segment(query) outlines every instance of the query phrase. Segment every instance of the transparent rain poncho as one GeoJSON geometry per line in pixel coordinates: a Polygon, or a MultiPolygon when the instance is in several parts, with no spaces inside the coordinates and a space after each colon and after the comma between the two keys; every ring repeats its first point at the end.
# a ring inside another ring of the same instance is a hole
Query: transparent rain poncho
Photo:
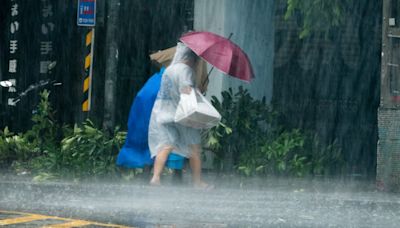
{"type": "Polygon", "coordinates": [[[200,134],[200,130],[184,126],[174,122],[174,118],[179,101],[181,92],[190,88],[195,88],[195,73],[193,69],[182,61],[184,61],[190,58],[191,50],[181,43],[178,43],[176,52],[173,60],[170,66],[167,68],[162,76],[161,85],[152,112],[150,121],[148,138],[150,151],[152,157],[156,156],[160,151],[166,147],[172,146],[174,153],[181,155],[185,157],[190,157],[191,152],[190,145],[196,144],[200,144],[201,140],[200,134]]]}

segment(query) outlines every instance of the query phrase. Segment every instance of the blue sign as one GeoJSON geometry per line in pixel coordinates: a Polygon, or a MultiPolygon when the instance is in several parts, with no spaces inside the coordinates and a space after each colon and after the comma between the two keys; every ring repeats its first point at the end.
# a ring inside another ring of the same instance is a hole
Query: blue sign
{"type": "Polygon", "coordinates": [[[95,26],[96,12],[96,0],[78,0],[78,4],[77,21],[78,26],[95,26]]]}

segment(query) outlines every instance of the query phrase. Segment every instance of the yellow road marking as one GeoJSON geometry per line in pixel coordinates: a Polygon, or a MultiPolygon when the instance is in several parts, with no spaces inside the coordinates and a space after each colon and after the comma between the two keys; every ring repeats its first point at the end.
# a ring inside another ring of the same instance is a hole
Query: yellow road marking
{"type": "Polygon", "coordinates": [[[123,228],[128,228],[130,227],[116,225],[106,224],[104,224],[93,222],[81,220],[74,220],[68,221],[70,220],[64,220],[69,222],[58,224],[44,226],[41,228],[66,228],[79,227],[89,225],[96,225],[104,227],[123,228]]]}
{"type": "Polygon", "coordinates": [[[9,225],[13,224],[24,223],[33,221],[38,220],[44,220],[48,219],[48,216],[36,215],[27,215],[29,216],[25,216],[16,218],[6,219],[0,220],[0,225],[9,225]]]}
{"type": "Polygon", "coordinates": [[[68,223],[57,224],[45,226],[41,227],[43,228],[61,228],[76,227],[89,225],[94,223],[92,223],[87,221],[75,220],[76,221],[66,222],[68,223]]]}
{"type": "Polygon", "coordinates": [[[34,214],[26,213],[11,211],[4,211],[0,210],[0,213],[4,214],[8,214],[21,215],[22,217],[6,219],[0,219],[0,226],[7,225],[23,223],[27,223],[33,221],[50,219],[64,221],[65,223],[50,225],[46,225],[42,227],[45,228],[61,228],[76,227],[80,227],[88,225],[95,225],[104,227],[123,228],[133,228],[135,227],[131,227],[111,224],[104,224],[90,221],[70,219],[68,218],[63,218],[54,216],[50,216],[34,214]]]}

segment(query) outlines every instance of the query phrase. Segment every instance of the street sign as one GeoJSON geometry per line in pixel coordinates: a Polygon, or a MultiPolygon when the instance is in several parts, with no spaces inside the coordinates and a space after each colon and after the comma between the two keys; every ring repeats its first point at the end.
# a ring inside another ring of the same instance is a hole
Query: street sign
{"type": "Polygon", "coordinates": [[[78,4],[77,21],[77,25],[80,26],[95,26],[96,12],[96,0],[78,0],[78,4]]]}

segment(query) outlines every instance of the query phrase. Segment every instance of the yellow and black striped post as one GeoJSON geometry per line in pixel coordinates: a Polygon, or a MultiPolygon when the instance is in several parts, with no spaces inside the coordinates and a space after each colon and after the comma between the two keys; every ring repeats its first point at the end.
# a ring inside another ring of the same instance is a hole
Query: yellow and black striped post
{"type": "Polygon", "coordinates": [[[92,79],[93,55],[94,39],[95,29],[91,28],[86,35],[86,40],[85,45],[86,43],[84,70],[83,94],[85,96],[83,97],[82,110],[83,112],[87,112],[90,111],[91,105],[91,89],[92,79]]]}

